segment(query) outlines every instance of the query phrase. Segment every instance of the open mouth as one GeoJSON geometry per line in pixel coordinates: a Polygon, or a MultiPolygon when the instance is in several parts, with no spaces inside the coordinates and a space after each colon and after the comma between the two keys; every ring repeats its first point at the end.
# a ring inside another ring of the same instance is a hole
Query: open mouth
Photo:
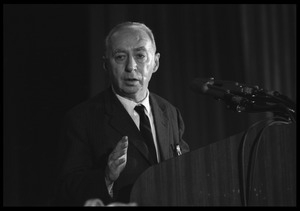
{"type": "Polygon", "coordinates": [[[138,79],[132,78],[126,78],[125,81],[128,82],[133,82],[138,81],[138,79]]]}
{"type": "Polygon", "coordinates": [[[137,79],[132,78],[128,78],[124,80],[126,84],[127,84],[131,85],[139,82],[139,80],[137,79]]]}
{"type": "Polygon", "coordinates": [[[125,81],[138,81],[138,79],[132,78],[129,78],[125,79],[125,81]]]}

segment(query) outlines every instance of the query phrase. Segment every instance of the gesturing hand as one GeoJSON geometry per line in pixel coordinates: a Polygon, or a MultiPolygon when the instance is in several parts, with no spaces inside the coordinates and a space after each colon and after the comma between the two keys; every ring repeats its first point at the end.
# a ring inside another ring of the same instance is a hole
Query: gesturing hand
{"type": "Polygon", "coordinates": [[[126,164],[127,160],[128,139],[128,137],[127,136],[123,136],[122,138],[117,144],[113,151],[109,154],[106,170],[106,179],[108,180],[110,184],[117,180],[117,179],[124,168],[126,164]]]}

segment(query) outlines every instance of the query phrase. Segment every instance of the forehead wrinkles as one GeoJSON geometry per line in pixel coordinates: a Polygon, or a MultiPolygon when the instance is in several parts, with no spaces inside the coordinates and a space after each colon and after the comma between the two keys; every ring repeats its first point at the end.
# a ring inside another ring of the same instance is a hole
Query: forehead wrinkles
{"type": "Polygon", "coordinates": [[[115,32],[111,37],[111,47],[113,51],[117,48],[136,48],[145,47],[146,49],[153,50],[153,48],[151,40],[147,33],[142,30],[139,30],[130,28],[126,28],[115,32]]]}

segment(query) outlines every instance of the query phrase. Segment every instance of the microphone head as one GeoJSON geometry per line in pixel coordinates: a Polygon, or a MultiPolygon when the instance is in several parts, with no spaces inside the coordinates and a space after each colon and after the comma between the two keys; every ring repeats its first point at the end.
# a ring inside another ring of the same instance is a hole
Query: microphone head
{"type": "Polygon", "coordinates": [[[197,78],[193,80],[190,87],[194,92],[199,93],[206,94],[208,90],[209,90],[208,85],[212,85],[214,82],[213,83],[213,78],[207,79],[197,78]]]}

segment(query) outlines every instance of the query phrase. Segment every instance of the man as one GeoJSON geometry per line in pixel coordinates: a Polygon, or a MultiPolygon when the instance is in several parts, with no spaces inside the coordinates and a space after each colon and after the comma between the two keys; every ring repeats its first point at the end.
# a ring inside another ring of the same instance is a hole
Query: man
{"type": "Polygon", "coordinates": [[[106,51],[104,59],[104,67],[108,72],[111,83],[110,87],[89,100],[77,106],[67,113],[65,120],[63,138],[69,144],[65,155],[65,161],[63,165],[63,175],[60,187],[63,201],[68,205],[77,205],[82,206],[89,199],[101,199],[105,205],[114,201],[127,203],[130,199],[130,192],[135,181],[145,170],[151,166],[173,157],[176,152],[180,154],[189,151],[189,145],[182,140],[184,129],[184,124],[178,109],[165,100],[148,90],[148,85],[152,75],[158,70],[160,54],[156,52],[156,47],[154,37],[150,29],[142,23],[130,22],[125,22],[114,27],[106,38],[106,51]]]}

